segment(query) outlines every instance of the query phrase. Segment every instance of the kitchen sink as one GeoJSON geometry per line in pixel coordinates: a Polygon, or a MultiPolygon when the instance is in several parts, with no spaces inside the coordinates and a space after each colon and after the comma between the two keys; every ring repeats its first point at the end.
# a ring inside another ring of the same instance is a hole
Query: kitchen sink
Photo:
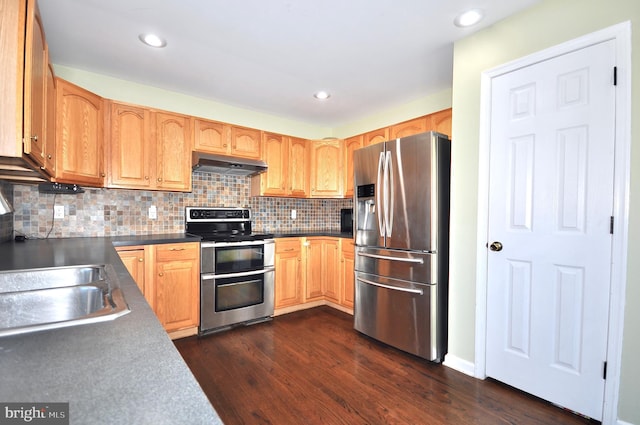
{"type": "Polygon", "coordinates": [[[5,271],[0,272],[0,336],[5,336],[111,320],[130,312],[118,283],[117,276],[111,265],[83,265],[75,266],[5,271]]]}

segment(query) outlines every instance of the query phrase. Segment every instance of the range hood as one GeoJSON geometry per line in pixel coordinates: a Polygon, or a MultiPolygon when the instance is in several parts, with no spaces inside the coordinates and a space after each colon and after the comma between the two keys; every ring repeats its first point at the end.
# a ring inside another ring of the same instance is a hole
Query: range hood
{"type": "Polygon", "coordinates": [[[194,151],[192,155],[192,170],[199,172],[208,172],[228,175],[245,176],[252,176],[267,171],[268,166],[264,161],[260,160],[219,155],[194,151]]]}

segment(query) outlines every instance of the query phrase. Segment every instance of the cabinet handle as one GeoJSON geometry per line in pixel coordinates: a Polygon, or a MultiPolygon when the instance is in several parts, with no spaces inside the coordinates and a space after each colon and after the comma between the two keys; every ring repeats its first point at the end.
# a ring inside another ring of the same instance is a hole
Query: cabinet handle
{"type": "Polygon", "coordinates": [[[294,248],[287,248],[289,249],[285,249],[284,251],[294,251],[294,248]]]}
{"type": "Polygon", "coordinates": [[[140,262],[143,262],[145,260],[142,258],[138,258],[139,263],[140,262]]]}
{"type": "Polygon", "coordinates": [[[163,275],[163,273],[161,272],[158,274],[161,278],[163,275]]]}
{"type": "Polygon", "coordinates": [[[149,176],[145,176],[144,178],[145,180],[149,180],[149,176]]]}
{"type": "Polygon", "coordinates": [[[104,178],[105,176],[106,178],[106,174],[103,172],[99,175],[104,178]]]}
{"type": "Polygon", "coordinates": [[[157,180],[158,182],[162,182],[162,178],[160,177],[158,177],[157,180]]]}
{"type": "Polygon", "coordinates": [[[52,159],[52,155],[50,154],[48,155],[47,156],[48,159],[52,159]]]}
{"type": "Polygon", "coordinates": [[[35,136],[31,136],[30,139],[34,142],[38,142],[38,137],[36,134],[35,136]]]}
{"type": "Polygon", "coordinates": [[[187,248],[170,248],[170,251],[183,251],[187,248]]]}
{"type": "Polygon", "coordinates": [[[223,145],[224,149],[225,148],[228,146],[225,142],[223,145]]]}

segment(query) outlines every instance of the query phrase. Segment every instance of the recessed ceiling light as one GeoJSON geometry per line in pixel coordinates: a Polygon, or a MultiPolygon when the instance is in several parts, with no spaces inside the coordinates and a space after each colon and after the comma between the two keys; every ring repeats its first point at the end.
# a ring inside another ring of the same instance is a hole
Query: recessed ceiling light
{"type": "Polygon", "coordinates": [[[483,17],[483,12],[479,9],[474,9],[462,13],[454,19],[454,24],[459,27],[466,27],[474,25],[481,21],[483,17]]]}
{"type": "Polygon", "coordinates": [[[330,94],[328,92],[324,91],[319,91],[313,94],[314,97],[319,100],[325,100],[329,98],[330,96],[330,94]]]}
{"type": "Polygon", "coordinates": [[[165,40],[158,36],[154,34],[140,34],[139,39],[145,44],[152,47],[161,48],[166,46],[167,44],[166,40],[165,40]]]}

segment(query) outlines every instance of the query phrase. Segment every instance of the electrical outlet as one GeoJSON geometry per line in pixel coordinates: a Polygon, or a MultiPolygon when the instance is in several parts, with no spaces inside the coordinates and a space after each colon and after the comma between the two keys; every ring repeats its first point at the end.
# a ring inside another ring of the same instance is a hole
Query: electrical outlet
{"type": "Polygon", "coordinates": [[[153,205],[149,207],[148,211],[148,215],[149,219],[153,219],[153,220],[157,219],[157,210],[156,206],[153,206],[153,205]]]}
{"type": "Polygon", "coordinates": [[[291,212],[291,219],[295,220],[297,217],[297,211],[294,209],[292,209],[291,212]]]}
{"type": "Polygon", "coordinates": [[[54,219],[64,219],[64,214],[65,214],[64,210],[64,206],[60,205],[55,205],[54,208],[54,219]]]}

